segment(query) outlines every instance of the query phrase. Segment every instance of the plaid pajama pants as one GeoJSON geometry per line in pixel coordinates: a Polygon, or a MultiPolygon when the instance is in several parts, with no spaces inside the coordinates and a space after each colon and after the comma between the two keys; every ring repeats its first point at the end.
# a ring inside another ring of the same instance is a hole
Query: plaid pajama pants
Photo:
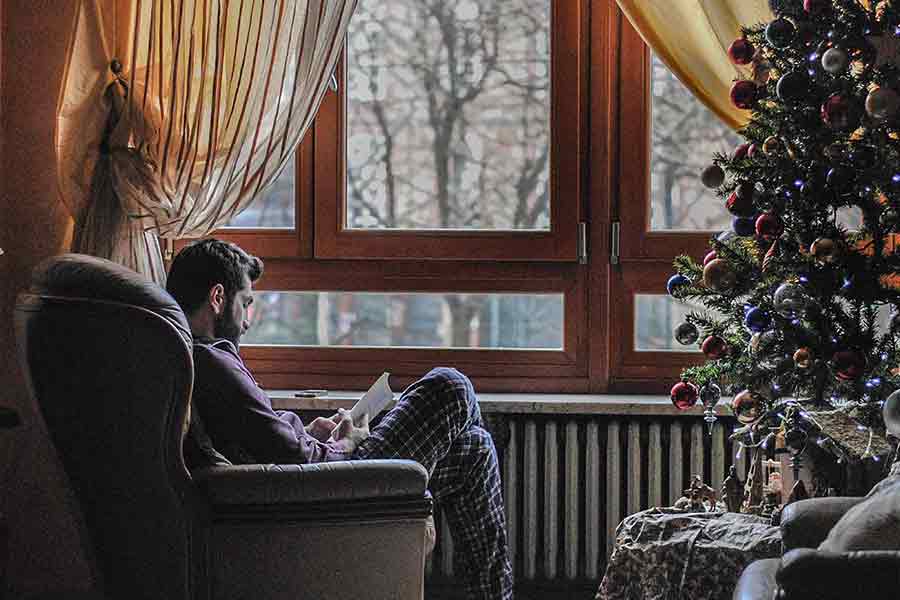
{"type": "Polygon", "coordinates": [[[454,568],[464,575],[468,599],[507,600],[513,597],[512,569],[508,555],[504,511],[498,462],[492,438],[484,428],[474,390],[469,379],[454,369],[440,367],[434,369],[404,391],[395,407],[385,415],[355,451],[354,458],[400,458],[416,460],[430,473],[429,488],[435,499],[444,509],[454,540],[454,568]]]}

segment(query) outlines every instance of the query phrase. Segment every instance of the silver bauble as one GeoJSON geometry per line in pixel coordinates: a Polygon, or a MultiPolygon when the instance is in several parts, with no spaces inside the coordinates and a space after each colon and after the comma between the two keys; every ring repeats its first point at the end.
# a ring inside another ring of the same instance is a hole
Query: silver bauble
{"type": "Polygon", "coordinates": [[[891,434],[896,437],[900,437],[900,389],[890,394],[886,400],[883,407],[883,417],[886,429],[891,434]]]}
{"type": "Polygon", "coordinates": [[[805,290],[801,285],[793,283],[784,283],[777,288],[774,295],[773,300],[775,310],[781,315],[786,318],[791,319],[801,317],[809,304],[810,299],[805,290]]]}
{"type": "Polygon", "coordinates": [[[821,62],[824,69],[831,74],[837,74],[846,70],[850,62],[847,52],[839,48],[831,48],[825,52],[822,56],[821,62]]]}
{"type": "Polygon", "coordinates": [[[696,343],[699,337],[699,331],[697,327],[691,323],[687,322],[681,322],[674,330],[674,337],[681,345],[690,345],[696,343]]]}
{"type": "Polygon", "coordinates": [[[885,87],[880,87],[871,91],[868,95],[865,101],[865,109],[868,115],[878,121],[883,121],[891,119],[897,112],[900,107],[900,97],[896,92],[889,88],[885,87]]]}
{"type": "Polygon", "coordinates": [[[722,394],[721,388],[715,383],[711,382],[701,388],[700,393],[700,399],[704,407],[708,409],[714,408],[721,398],[722,394]]]}

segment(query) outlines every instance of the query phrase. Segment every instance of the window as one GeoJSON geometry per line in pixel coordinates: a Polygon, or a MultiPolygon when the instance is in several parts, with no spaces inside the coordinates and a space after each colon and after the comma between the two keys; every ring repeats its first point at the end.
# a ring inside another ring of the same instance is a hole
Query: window
{"type": "Polygon", "coordinates": [[[367,384],[373,375],[389,367],[397,378],[413,379],[435,364],[453,364],[480,381],[480,389],[559,389],[558,384],[587,391],[586,275],[578,263],[578,223],[585,215],[588,3],[547,0],[386,0],[359,4],[348,31],[344,55],[337,70],[338,92],[328,94],[291,167],[285,170],[271,191],[216,235],[237,242],[267,262],[242,352],[265,386],[348,387],[367,384]]]}
{"type": "Polygon", "coordinates": [[[359,4],[337,72],[338,92],[327,94],[315,123],[272,191],[216,235],[238,242],[267,261],[242,354],[266,387],[363,387],[388,367],[399,387],[438,363],[461,367],[483,391],[584,392],[661,390],[698,355],[672,345],[671,332],[682,310],[663,294],[674,253],[703,253],[710,234],[729,222],[718,201],[696,183],[696,175],[716,150],[728,150],[735,140],[651,55],[613,3],[600,0],[387,0],[359,4]],[[611,266],[611,226],[621,222],[620,261],[611,266]]]}

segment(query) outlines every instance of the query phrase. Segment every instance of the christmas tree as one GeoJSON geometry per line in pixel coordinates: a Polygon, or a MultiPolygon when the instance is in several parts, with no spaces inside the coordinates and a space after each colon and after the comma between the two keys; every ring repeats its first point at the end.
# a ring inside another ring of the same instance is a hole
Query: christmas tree
{"type": "Polygon", "coordinates": [[[691,312],[675,331],[676,340],[687,345],[697,344],[708,360],[704,365],[686,369],[671,393],[673,404],[686,409],[702,399],[708,422],[716,419],[712,409],[723,391],[734,395],[733,412],[750,433],[758,426],[773,427],[773,414],[790,414],[795,438],[807,439],[802,419],[807,410],[845,409],[864,427],[880,427],[883,403],[900,385],[900,252],[900,123],[900,15],[891,1],[833,0],[770,0],[774,21],[745,28],[727,51],[732,61],[746,70],[746,79],[734,82],[730,101],[748,112],[749,122],[740,133],[747,140],[729,156],[717,155],[701,175],[703,183],[716,191],[733,217],[733,229],[716,237],[701,264],[686,255],[678,257],[667,290],[676,298],[702,305],[708,310],[691,312]]]}

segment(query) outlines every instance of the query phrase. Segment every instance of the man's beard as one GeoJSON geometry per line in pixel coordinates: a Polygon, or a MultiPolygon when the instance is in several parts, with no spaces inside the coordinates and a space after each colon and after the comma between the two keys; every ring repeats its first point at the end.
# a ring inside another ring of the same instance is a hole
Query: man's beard
{"type": "Polygon", "coordinates": [[[221,315],[217,316],[214,326],[214,337],[218,339],[226,339],[232,342],[236,348],[239,348],[240,338],[242,334],[241,325],[233,320],[233,303],[234,299],[230,299],[226,304],[225,309],[221,315]]]}

